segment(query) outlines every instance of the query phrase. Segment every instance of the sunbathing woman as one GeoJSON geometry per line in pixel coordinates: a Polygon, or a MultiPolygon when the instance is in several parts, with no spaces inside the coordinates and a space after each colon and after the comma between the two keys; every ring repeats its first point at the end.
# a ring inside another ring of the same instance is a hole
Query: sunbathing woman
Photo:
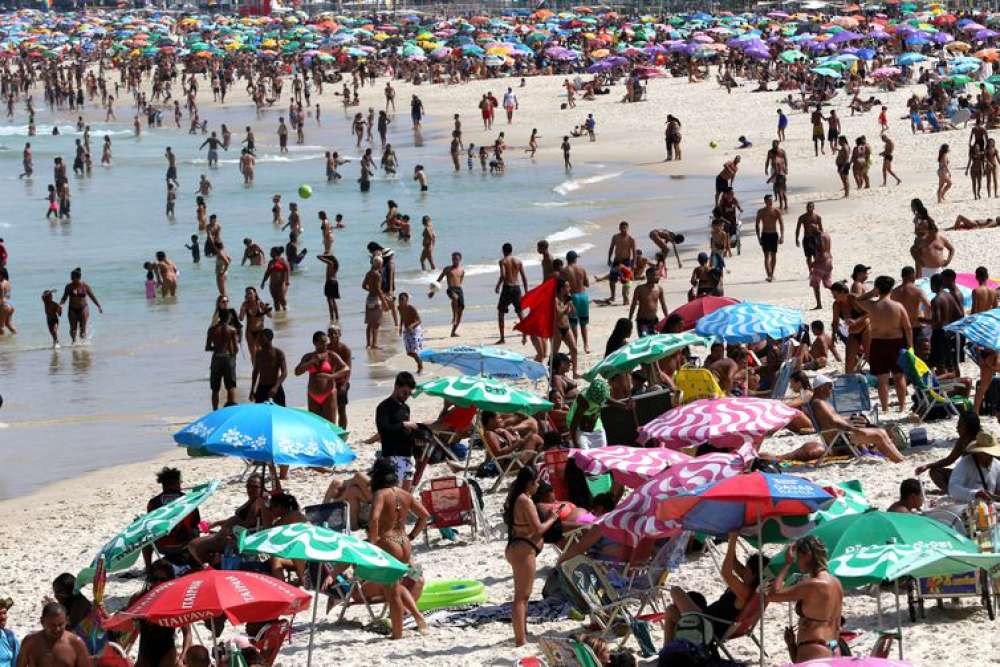
{"type": "Polygon", "coordinates": [[[992,228],[1000,226],[1000,218],[972,219],[962,215],[958,215],[953,226],[947,230],[974,230],[992,228]]]}
{"type": "Polygon", "coordinates": [[[814,659],[832,657],[837,646],[840,632],[843,592],[840,582],[827,571],[827,552],[825,547],[815,536],[806,536],[788,546],[785,564],[774,580],[773,587],[767,597],[768,602],[796,602],[796,611],[800,619],[797,634],[790,628],[786,628],[785,638],[793,662],[802,662],[814,659]],[[784,582],[793,562],[807,578],[785,589],[784,582]]]}
{"type": "MultiPolygon", "coordinates": [[[[368,529],[368,541],[374,544],[410,567],[407,577],[414,580],[421,578],[419,571],[411,564],[412,552],[411,542],[422,532],[430,515],[418,499],[398,486],[399,481],[392,463],[385,459],[378,459],[372,469],[371,486],[373,502],[368,529]],[[404,530],[410,513],[417,518],[409,534],[404,530]]],[[[427,625],[417,607],[413,597],[400,580],[385,587],[385,596],[388,602],[390,613],[392,639],[402,638],[404,615],[407,611],[414,617],[420,634],[427,633],[427,625]]]]}
{"type": "Polygon", "coordinates": [[[531,497],[538,489],[537,473],[534,466],[529,465],[520,469],[509,490],[502,515],[507,526],[507,541],[505,556],[513,571],[514,587],[512,606],[512,622],[516,646],[523,646],[527,641],[527,606],[532,592],[536,571],[536,559],[543,549],[543,536],[559,518],[555,511],[547,520],[541,521],[531,497]]]}
{"type": "MultiPolygon", "coordinates": [[[[703,596],[697,593],[692,594],[674,585],[669,591],[673,603],[666,608],[664,620],[664,643],[668,643],[674,639],[677,624],[684,613],[696,612],[709,616],[716,636],[722,637],[739,616],[741,611],[757,593],[759,578],[759,557],[755,554],[751,554],[743,566],[736,561],[736,546],[739,535],[731,532],[728,542],[727,550],[721,569],[721,575],[728,588],[713,604],[705,605],[703,596]]],[[[766,567],[768,559],[762,559],[766,567]]]]}

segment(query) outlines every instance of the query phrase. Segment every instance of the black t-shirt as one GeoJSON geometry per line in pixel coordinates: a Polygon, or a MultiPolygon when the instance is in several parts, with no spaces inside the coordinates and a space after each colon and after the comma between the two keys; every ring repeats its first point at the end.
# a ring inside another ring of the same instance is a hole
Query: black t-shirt
{"type": "Polygon", "coordinates": [[[376,409],[375,416],[376,425],[381,441],[381,450],[382,456],[413,456],[414,441],[413,434],[403,428],[403,423],[410,420],[410,409],[408,405],[390,396],[379,404],[376,409]]]}

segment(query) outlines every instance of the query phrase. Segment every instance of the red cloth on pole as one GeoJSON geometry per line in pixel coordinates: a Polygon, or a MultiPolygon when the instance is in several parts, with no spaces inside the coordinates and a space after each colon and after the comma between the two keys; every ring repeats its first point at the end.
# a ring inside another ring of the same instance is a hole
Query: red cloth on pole
{"type": "Polygon", "coordinates": [[[521,299],[521,307],[529,311],[528,315],[515,325],[514,329],[524,334],[546,338],[552,337],[554,331],[556,286],[556,278],[552,277],[527,292],[521,299]]]}

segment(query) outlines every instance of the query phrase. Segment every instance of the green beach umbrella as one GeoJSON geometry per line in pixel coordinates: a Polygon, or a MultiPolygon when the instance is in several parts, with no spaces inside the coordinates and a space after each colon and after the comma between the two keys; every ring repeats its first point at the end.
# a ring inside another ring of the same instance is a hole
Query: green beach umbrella
{"type": "Polygon", "coordinates": [[[102,547],[90,567],[84,569],[77,576],[77,589],[92,581],[97,562],[101,557],[105,557],[106,571],[113,572],[130,568],[136,561],[142,548],[169,534],[179,523],[196,509],[217,490],[219,483],[216,479],[206,484],[200,485],[184,495],[136,519],[102,547]]]}
{"type": "Polygon", "coordinates": [[[810,70],[817,75],[840,79],[842,75],[837,71],[829,67],[817,67],[810,70]]]}
{"type": "Polygon", "coordinates": [[[963,87],[972,81],[970,76],[960,74],[952,76],[943,82],[942,83],[943,86],[959,87],[963,87]]]}
{"type": "Polygon", "coordinates": [[[584,378],[590,380],[599,375],[608,378],[630,371],[640,365],[653,363],[689,346],[709,346],[713,339],[700,336],[690,331],[678,334],[659,334],[641,337],[630,342],[610,354],[584,374],[584,378]]]}
{"type": "MultiPolygon", "coordinates": [[[[822,523],[808,533],[821,541],[826,547],[831,560],[865,547],[892,544],[974,553],[978,551],[977,545],[941,522],[920,515],[872,510],[863,513],[844,516],[822,523]]],[[[771,561],[770,567],[773,572],[778,572],[784,564],[786,554],[782,553],[771,561]]]]}
{"type": "Polygon", "coordinates": [[[473,406],[480,410],[507,413],[531,414],[551,409],[553,404],[535,394],[489,378],[465,376],[456,376],[436,379],[419,384],[416,389],[416,394],[422,393],[446,399],[459,407],[468,407],[473,406]]]}
{"type": "MultiPolygon", "coordinates": [[[[393,584],[407,574],[410,568],[383,550],[348,533],[343,533],[306,523],[296,523],[251,533],[240,531],[238,539],[238,549],[240,553],[261,554],[306,561],[352,565],[358,578],[385,585],[393,584]]],[[[307,656],[307,666],[311,666],[311,661],[319,594],[315,593],[313,601],[313,607],[307,656]]]]}
{"type": "Polygon", "coordinates": [[[779,54],[779,58],[786,63],[791,63],[803,60],[808,60],[809,56],[797,49],[789,49],[779,54]]]}
{"type": "Polygon", "coordinates": [[[990,570],[1000,566],[1000,553],[970,553],[965,551],[899,544],[869,546],[855,549],[829,561],[829,572],[838,578],[845,588],[855,588],[884,581],[894,581],[905,576],[924,577],[954,575],[978,569],[990,570]]]}

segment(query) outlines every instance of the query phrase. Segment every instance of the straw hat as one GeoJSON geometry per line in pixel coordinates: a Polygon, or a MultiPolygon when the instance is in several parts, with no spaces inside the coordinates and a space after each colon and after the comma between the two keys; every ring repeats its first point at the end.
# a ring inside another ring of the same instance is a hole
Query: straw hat
{"type": "Polygon", "coordinates": [[[1000,458],[1000,443],[994,435],[981,431],[977,436],[975,442],[968,446],[966,450],[966,454],[986,454],[996,458],[1000,458]]]}

